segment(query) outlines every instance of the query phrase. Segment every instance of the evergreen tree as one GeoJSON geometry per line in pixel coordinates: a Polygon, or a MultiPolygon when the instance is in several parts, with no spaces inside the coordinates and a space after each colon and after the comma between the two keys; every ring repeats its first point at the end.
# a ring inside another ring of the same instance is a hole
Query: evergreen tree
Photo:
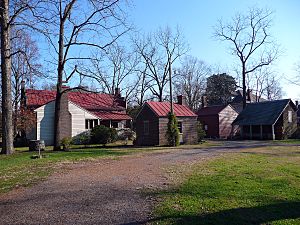
{"type": "Polygon", "coordinates": [[[218,105],[227,104],[231,99],[232,94],[233,94],[236,89],[237,86],[234,77],[230,76],[225,73],[221,74],[219,74],[213,75],[207,78],[207,86],[206,90],[207,100],[208,105],[218,105]]]}
{"type": "Polygon", "coordinates": [[[176,116],[170,112],[168,115],[168,128],[166,134],[169,146],[178,146],[179,144],[179,135],[178,122],[176,116]]]}

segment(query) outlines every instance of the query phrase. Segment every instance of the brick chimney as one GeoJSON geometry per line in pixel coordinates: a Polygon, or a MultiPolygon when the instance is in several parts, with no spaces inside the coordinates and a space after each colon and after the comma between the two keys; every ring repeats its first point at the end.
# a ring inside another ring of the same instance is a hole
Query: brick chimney
{"type": "MultiPolygon", "coordinates": [[[[64,91],[61,97],[61,101],[60,118],[60,136],[59,138],[60,140],[66,137],[71,137],[72,133],[72,120],[71,115],[69,111],[68,96],[69,93],[64,91]]],[[[63,91],[70,88],[69,86],[62,86],[63,91]]]]}
{"type": "Polygon", "coordinates": [[[251,89],[247,89],[247,101],[252,102],[251,96],[252,92],[252,90],[251,89]]]}
{"type": "Polygon", "coordinates": [[[118,105],[119,106],[123,107],[127,109],[127,103],[124,97],[121,96],[121,93],[120,88],[115,88],[114,97],[115,101],[118,105]]]}
{"type": "Polygon", "coordinates": [[[207,107],[207,97],[208,96],[204,95],[201,97],[201,101],[202,107],[203,108],[207,107]]]}
{"type": "Polygon", "coordinates": [[[178,95],[177,98],[177,104],[182,105],[187,105],[186,101],[186,97],[182,95],[178,95]]]}
{"type": "Polygon", "coordinates": [[[25,108],[26,106],[26,93],[25,86],[25,82],[23,79],[21,82],[21,99],[20,106],[25,108]]]}
{"type": "Polygon", "coordinates": [[[299,103],[299,101],[297,99],[295,102],[296,107],[298,107],[299,103]]]}
{"type": "Polygon", "coordinates": [[[117,97],[121,98],[121,93],[120,88],[116,87],[118,88],[115,88],[115,92],[114,93],[115,97],[117,97]]]}

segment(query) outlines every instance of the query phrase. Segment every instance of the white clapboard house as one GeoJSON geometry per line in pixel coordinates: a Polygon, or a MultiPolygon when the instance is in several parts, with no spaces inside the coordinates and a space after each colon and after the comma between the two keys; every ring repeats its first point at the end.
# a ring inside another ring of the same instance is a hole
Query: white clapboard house
{"type": "MultiPolygon", "coordinates": [[[[115,94],[93,93],[80,90],[76,90],[70,91],[63,95],[62,100],[61,130],[60,132],[63,137],[73,137],[96,126],[101,124],[109,127],[120,128],[124,128],[129,126],[131,120],[130,116],[126,114],[126,102],[121,96],[120,89],[116,89],[115,94]]],[[[27,139],[44,140],[46,145],[52,145],[54,138],[54,116],[56,91],[48,90],[37,90],[29,89],[25,91],[25,107],[33,111],[36,116],[36,124],[30,132],[26,134],[27,139]]]]}

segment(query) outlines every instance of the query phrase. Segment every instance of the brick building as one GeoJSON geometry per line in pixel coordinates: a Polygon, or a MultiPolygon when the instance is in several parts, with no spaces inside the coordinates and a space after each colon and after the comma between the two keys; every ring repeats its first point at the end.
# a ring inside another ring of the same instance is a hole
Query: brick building
{"type": "MultiPolygon", "coordinates": [[[[137,145],[167,145],[167,140],[166,136],[168,119],[168,114],[170,111],[170,102],[157,102],[151,101],[146,103],[145,102],[137,116],[136,121],[137,145]]],[[[182,96],[178,96],[178,103],[173,103],[173,109],[178,121],[178,126],[180,133],[180,143],[185,144],[193,144],[197,143],[197,115],[188,108],[185,104],[184,98],[182,96]]]]}
{"type": "Polygon", "coordinates": [[[235,131],[233,130],[232,123],[236,118],[238,114],[234,108],[230,105],[219,105],[217,106],[212,106],[204,107],[200,109],[197,111],[198,119],[201,123],[206,133],[206,137],[209,138],[228,138],[234,135],[235,131]]]}

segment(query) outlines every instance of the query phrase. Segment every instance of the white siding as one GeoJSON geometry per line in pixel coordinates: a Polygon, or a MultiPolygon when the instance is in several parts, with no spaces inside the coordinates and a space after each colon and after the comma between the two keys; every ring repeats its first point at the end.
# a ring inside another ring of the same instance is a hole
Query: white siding
{"type": "Polygon", "coordinates": [[[72,119],[72,137],[78,135],[78,134],[83,132],[86,130],[85,127],[85,120],[88,119],[96,119],[98,118],[94,116],[71,102],[69,102],[69,112],[71,113],[72,119]]]}
{"type": "Polygon", "coordinates": [[[37,114],[37,130],[36,132],[38,141],[39,140],[44,140],[46,145],[51,145],[53,144],[54,134],[53,135],[54,127],[54,116],[55,102],[53,101],[41,107],[40,107],[35,110],[37,114]]]}
{"type": "MultiPolygon", "coordinates": [[[[36,139],[39,140],[44,140],[46,145],[53,145],[54,135],[53,133],[54,129],[54,120],[55,102],[53,101],[49,103],[36,109],[37,116],[36,139]]],[[[77,135],[80,133],[85,131],[85,120],[88,119],[99,119],[71,102],[70,101],[68,107],[72,117],[72,137],[77,135]]]]}

